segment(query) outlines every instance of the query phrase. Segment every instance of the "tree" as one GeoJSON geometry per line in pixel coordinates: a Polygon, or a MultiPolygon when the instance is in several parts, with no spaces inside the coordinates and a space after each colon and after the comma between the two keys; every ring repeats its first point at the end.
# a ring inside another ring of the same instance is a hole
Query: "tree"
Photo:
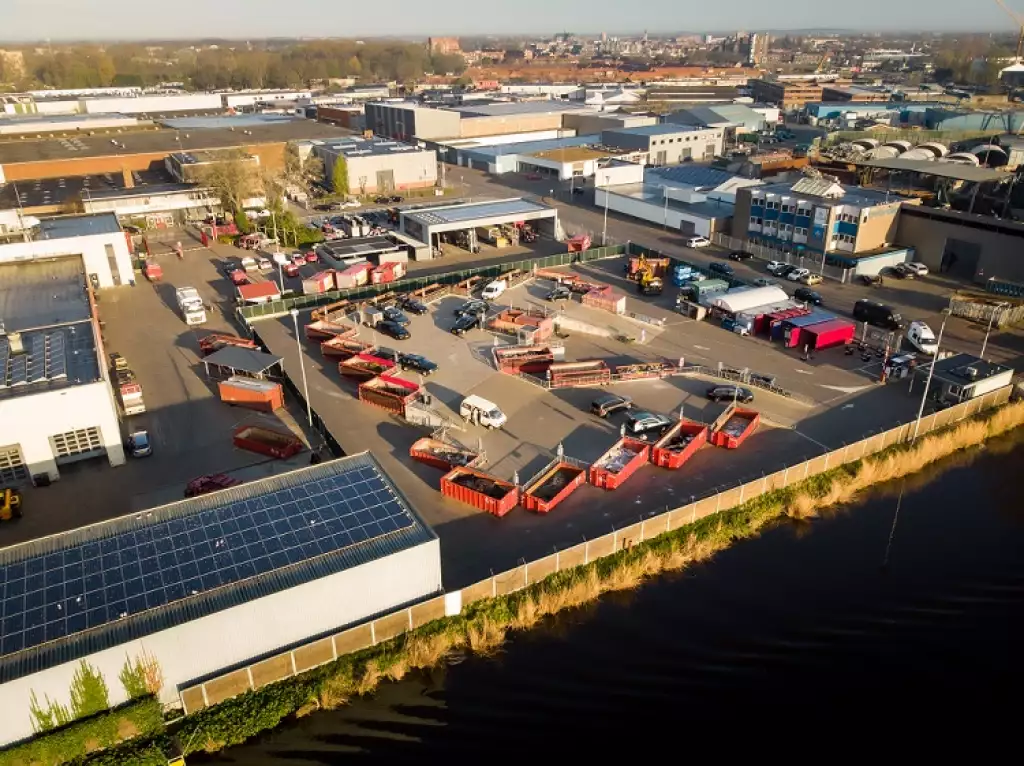
{"type": "Polygon", "coordinates": [[[79,667],[76,671],[71,684],[71,711],[74,718],[79,719],[110,709],[108,687],[101,673],[88,664],[85,660],[81,660],[79,667]]]}
{"type": "Polygon", "coordinates": [[[36,693],[32,691],[30,697],[30,714],[32,718],[33,730],[38,733],[45,732],[65,725],[73,719],[66,706],[50,700],[48,696],[45,697],[45,706],[39,703],[36,693]]]}
{"type": "Polygon", "coordinates": [[[251,158],[241,149],[231,149],[220,153],[215,161],[200,166],[195,178],[199,183],[210,188],[219,196],[223,207],[233,213],[242,210],[244,200],[253,197],[258,190],[258,181],[255,166],[251,158]]]}
{"type": "Polygon", "coordinates": [[[357,76],[361,74],[362,70],[362,64],[358,56],[354,55],[347,60],[345,67],[346,73],[351,76],[357,76]]]}
{"type": "Polygon", "coordinates": [[[148,696],[158,695],[164,683],[162,671],[156,658],[144,652],[140,657],[136,657],[134,661],[128,657],[119,675],[119,679],[128,696],[132,700],[148,696]]]}
{"type": "Polygon", "coordinates": [[[332,189],[337,194],[347,194],[350,188],[349,184],[348,169],[347,162],[344,156],[339,155],[334,164],[332,176],[332,189]]]}

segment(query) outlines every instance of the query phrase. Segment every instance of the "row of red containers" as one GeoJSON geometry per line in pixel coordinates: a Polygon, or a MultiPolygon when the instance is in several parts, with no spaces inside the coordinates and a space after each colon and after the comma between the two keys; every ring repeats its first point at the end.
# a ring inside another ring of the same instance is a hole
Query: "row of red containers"
{"type": "Polygon", "coordinates": [[[715,423],[712,427],[711,441],[712,445],[730,449],[738,449],[756,430],[760,421],[760,414],[755,411],[731,406],[715,423]]]}
{"type": "Polygon", "coordinates": [[[386,284],[400,279],[406,275],[406,264],[398,262],[386,262],[374,267],[369,261],[350,266],[343,270],[326,269],[302,281],[303,294],[318,294],[334,290],[352,288],[372,284],[386,284]]]}

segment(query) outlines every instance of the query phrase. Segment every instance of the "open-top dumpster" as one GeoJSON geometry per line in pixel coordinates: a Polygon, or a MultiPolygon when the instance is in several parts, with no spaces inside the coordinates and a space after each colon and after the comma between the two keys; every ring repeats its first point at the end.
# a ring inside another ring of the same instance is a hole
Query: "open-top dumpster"
{"type": "Polygon", "coordinates": [[[406,406],[419,398],[419,392],[420,386],[416,383],[391,375],[383,374],[359,384],[358,396],[361,401],[386,410],[398,415],[404,415],[406,406]]]}
{"type": "Polygon", "coordinates": [[[313,321],[305,325],[305,335],[308,340],[321,340],[330,339],[336,337],[349,337],[355,334],[356,330],[353,326],[344,322],[322,319],[313,321]]]}
{"type": "Polygon", "coordinates": [[[410,448],[410,456],[414,459],[427,465],[447,471],[457,467],[472,467],[480,458],[479,453],[455,444],[428,437],[424,437],[416,441],[410,448]]]}
{"type": "Polygon", "coordinates": [[[670,429],[653,447],[651,453],[651,461],[654,465],[670,469],[678,469],[707,442],[709,429],[707,425],[683,419],[670,429]]]}
{"type": "Polygon", "coordinates": [[[639,440],[628,437],[623,437],[589,468],[589,482],[597,487],[609,490],[613,490],[619,487],[649,459],[650,445],[639,440]]]}
{"type": "Polygon", "coordinates": [[[587,472],[585,467],[563,459],[556,459],[543,468],[528,484],[521,497],[521,501],[525,509],[541,513],[548,513],[564,500],[581,485],[586,482],[587,472]]]}
{"type": "Polygon", "coordinates": [[[715,422],[712,427],[711,441],[713,445],[730,449],[737,449],[757,428],[761,418],[757,411],[731,406],[715,422]]]}
{"type": "Polygon", "coordinates": [[[602,386],[608,384],[611,380],[611,372],[604,360],[584,360],[572,362],[556,362],[551,364],[546,373],[551,388],[602,386]]]}
{"type": "Polygon", "coordinates": [[[392,361],[373,356],[369,353],[361,353],[339,363],[339,371],[341,375],[361,381],[369,380],[393,369],[395,365],[392,361]]]}
{"type": "Polygon", "coordinates": [[[339,335],[322,342],[320,345],[322,356],[343,360],[362,353],[370,352],[374,347],[372,343],[360,340],[354,337],[347,337],[339,335]]]}
{"type": "Polygon", "coordinates": [[[499,479],[469,467],[457,467],[441,478],[441,492],[443,496],[455,499],[499,517],[506,515],[517,504],[519,497],[519,488],[510,482],[499,479]]]}
{"type": "Polygon", "coordinates": [[[259,346],[252,340],[228,334],[218,334],[214,333],[205,336],[199,340],[200,349],[204,356],[209,355],[225,347],[230,346],[255,350],[259,346]]]}
{"type": "Polygon", "coordinates": [[[303,450],[304,446],[302,441],[292,434],[277,431],[258,426],[244,426],[234,431],[233,442],[237,447],[278,459],[287,459],[297,454],[303,450]]]}

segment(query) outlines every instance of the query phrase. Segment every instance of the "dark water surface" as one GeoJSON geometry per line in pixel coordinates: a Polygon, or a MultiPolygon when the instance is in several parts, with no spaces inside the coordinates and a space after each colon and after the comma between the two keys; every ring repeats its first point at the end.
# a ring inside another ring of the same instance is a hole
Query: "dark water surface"
{"type": "MultiPolygon", "coordinates": [[[[298,720],[249,743],[217,755],[190,758],[188,763],[278,765],[419,761],[431,764],[451,755],[467,761],[548,763],[556,753],[594,757],[662,751],[666,762],[692,761],[696,742],[732,750],[751,732],[771,724],[783,738],[809,736],[808,723],[830,722],[852,734],[905,733],[911,723],[929,730],[929,746],[941,748],[946,735],[1020,721],[1024,645],[1024,433],[991,443],[987,449],[954,458],[906,481],[887,566],[883,566],[901,484],[882,487],[861,503],[812,522],[783,524],[685,573],[662,577],[631,593],[611,595],[591,607],[553,618],[531,633],[516,634],[495,657],[461,657],[447,667],[382,686],[374,698],[298,720]]],[[[828,758],[844,755],[839,740],[828,758]]]]}

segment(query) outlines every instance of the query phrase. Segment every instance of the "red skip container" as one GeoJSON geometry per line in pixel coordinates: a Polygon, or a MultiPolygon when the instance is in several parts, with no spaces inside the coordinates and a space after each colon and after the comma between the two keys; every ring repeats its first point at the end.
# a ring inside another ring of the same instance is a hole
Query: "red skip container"
{"type": "Polygon", "coordinates": [[[713,445],[730,449],[738,449],[748,437],[756,431],[761,417],[756,411],[739,408],[730,408],[715,423],[711,437],[711,441],[713,445]]]}
{"type": "Polygon", "coordinates": [[[706,425],[684,419],[671,428],[653,447],[651,453],[651,462],[657,466],[674,470],[679,468],[697,452],[708,440],[709,429],[706,425]]]}
{"type": "Polygon", "coordinates": [[[587,468],[571,464],[564,460],[556,459],[542,470],[524,491],[520,501],[527,510],[547,514],[587,480],[587,468]]]}
{"type": "Polygon", "coordinates": [[[648,460],[650,452],[650,446],[644,442],[628,437],[623,437],[589,468],[589,480],[594,486],[608,490],[613,490],[619,487],[648,460]]]}
{"type": "Polygon", "coordinates": [[[441,492],[443,496],[455,499],[499,517],[506,515],[518,502],[520,490],[513,484],[468,467],[458,467],[441,478],[441,492]]]}

